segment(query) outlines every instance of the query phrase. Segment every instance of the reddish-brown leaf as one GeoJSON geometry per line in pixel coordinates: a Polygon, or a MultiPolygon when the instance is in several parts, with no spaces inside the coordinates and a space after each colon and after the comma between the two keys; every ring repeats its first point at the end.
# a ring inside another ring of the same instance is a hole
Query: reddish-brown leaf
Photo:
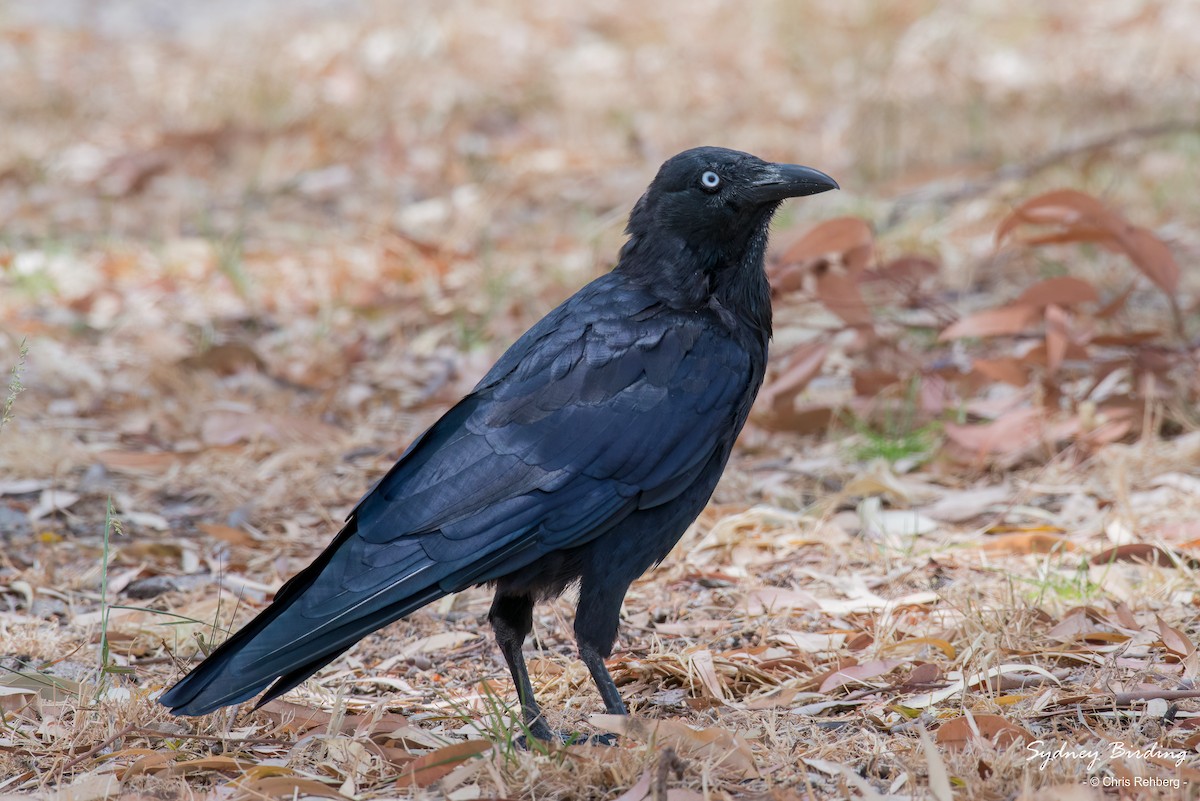
{"type": "Polygon", "coordinates": [[[252,547],[257,543],[246,531],[221,524],[200,522],[196,524],[197,529],[211,537],[234,545],[252,547]]]}
{"type": "Polygon", "coordinates": [[[1180,267],[1169,248],[1152,232],[1140,226],[1130,226],[1119,238],[1120,245],[1140,271],[1144,274],[1164,292],[1173,293],[1177,291],[1181,272],[1180,267]]]}
{"type": "Polygon", "coordinates": [[[1183,557],[1173,557],[1171,553],[1160,547],[1147,543],[1129,543],[1106,549],[1092,556],[1090,562],[1094,565],[1101,565],[1113,562],[1130,562],[1151,564],[1163,567],[1176,567],[1180,561],[1190,561],[1183,557]]]}
{"type": "Polygon", "coordinates": [[[1029,235],[1022,239],[1022,244],[1029,246],[1037,246],[1051,244],[1064,244],[1090,242],[1099,244],[1113,251],[1120,251],[1120,246],[1117,240],[1110,231],[1102,227],[1080,223],[1061,230],[1042,234],[1029,235]]]}
{"type": "Polygon", "coordinates": [[[816,282],[816,295],[822,304],[850,326],[868,328],[872,326],[873,316],[861,295],[859,273],[847,267],[826,265],[825,269],[818,272],[816,282]]]}
{"type": "Polygon", "coordinates": [[[888,371],[863,368],[854,370],[852,376],[855,394],[861,397],[874,397],[888,387],[892,386],[901,381],[901,376],[888,371]]]}
{"type": "Polygon", "coordinates": [[[1134,347],[1162,338],[1164,332],[1160,330],[1141,330],[1121,333],[1097,335],[1090,339],[1090,344],[1105,347],[1121,347],[1125,348],[1134,347]]]}
{"type": "Polygon", "coordinates": [[[334,787],[312,778],[297,776],[270,776],[262,778],[235,782],[232,786],[242,791],[232,797],[238,801],[253,799],[257,800],[273,798],[287,799],[310,796],[337,799],[347,798],[334,787]]]}
{"type": "Polygon", "coordinates": [[[1123,291],[1098,310],[1095,316],[1100,319],[1108,319],[1114,316],[1123,308],[1136,287],[1137,280],[1130,282],[1123,291]]]}
{"type": "Polygon", "coordinates": [[[1022,387],[1028,383],[1029,376],[1021,361],[1013,357],[1001,357],[994,359],[978,359],[974,361],[973,368],[988,379],[1022,387]]]}
{"type": "Polygon", "coordinates": [[[1162,641],[1167,650],[1181,657],[1186,657],[1195,652],[1196,646],[1182,631],[1169,625],[1160,617],[1156,616],[1156,620],[1162,641]]]}
{"type": "Polygon", "coordinates": [[[1059,369],[1066,355],[1071,338],[1070,333],[1070,319],[1066,312],[1059,305],[1051,303],[1045,307],[1045,338],[1048,370],[1052,375],[1059,369]]]}
{"type": "Polygon", "coordinates": [[[835,254],[841,257],[854,250],[863,248],[872,249],[874,241],[870,227],[863,219],[855,217],[843,217],[824,221],[807,232],[784,250],[776,260],[780,264],[793,264],[828,257],[835,254]]]}
{"type": "Polygon", "coordinates": [[[938,337],[939,341],[946,341],[958,338],[969,337],[981,338],[985,337],[1017,334],[1028,329],[1037,318],[1038,307],[1018,303],[993,309],[988,309],[968,315],[955,322],[942,331],[938,337]]]}
{"type": "Polygon", "coordinates": [[[199,354],[183,358],[177,363],[183,368],[194,371],[207,370],[223,375],[232,375],[245,370],[255,370],[266,373],[266,364],[250,345],[238,342],[233,342],[213,346],[199,354]]]}
{"type": "Polygon", "coordinates": [[[812,342],[799,346],[788,355],[786,366],[783,370],[763,391],[763,402],[776,413],[785,412],[794,406],[795,399],[819,372],[828,353],[828,345],[823,342],[812,342]]]}
{"type": "Polygon", "coordinates": [[[1062,276],[1041,281],[1029,287],[1016,299],[1015,304],[1027,305],[1041,308],[1049,305],[1068,306],[1086,302],[1099,302],[1099,296],[1094,287],[1085,280],[1069,276],[1062,276]]]}
{"type": "Polygon", "coordinates": [[[812,434],[826,431],[833,421],[834,409],[829,404],[815,403],[803,403],[793,405],[779,404],[768,413],[757,419],[758,423],[769,430],[780,431],[789,431],[802,434],[812,434]]]}
{"type": "Polygon", "coordinates": [[[641,742],[654,744],[658,749],[668,745],[684,756],[706,760],[723,768],[747,774],[757,773],[754,754],[748,742],[734,731],[719,727],[694,729],[678,721],[668,719],[652,720],[630,716],[598,714],[590,716],[591,723],[598,728],[625,736],[641,742]]]}
{"type": "Polygon", "coordinates": [[[1043,531],[1035,531],[1005,534],[985,539],[980,546],[983,550],[993,553],[1005,553],[1017,555],[1040,554],[1076,550],[1077,546],[1067,538],[1043,531]]]}
{"type": "Polygon", "coordinates": [[[857,684],[879,676],[887,674],[903,663],[902,660],[873,660],[867,662],[842,668],[827,676],[822,682],[819,688],[819,692],[826,693],[843,686],[857,684]]]}
{"type": "Polygon", "coordinates": [[[1022,243],[1030,245],[1071,242],[1094,241],[1125,253],[1137,268],[1165,293],[1174,293],[1178,288],[1181,270],[1170,249],[1150,230],[1130,223],[1094,197],[1076,190],[1064,189],[1039,195],[1019,205],[997,228],[996,241],[1001,243],[1021,224],[1058,226],[1059,230],[1028,237],[1022,243]]]}
{"type": "Polygon", "coordinates": [[[1020,204],[997,226],[996,241],[1001,242],[1021,224],[1058,225],[1067,228],[1079,226],[1080,230],[1095,229],[1098,234],[1109,232],[1116,233],[1124,222],[1098,199],[1079,191],[1071,189],[1059,189],[1039,195],[1020,204]]]}
{"type": "Polygon", "coordinates": [[[126,472],[136,474],[156,474],[165,472],[170,468],[180,463],[183,457],[179,454],[161,451],[104,451],[96,454],[97,460],[107,468],[119,472],[126,472]]]}
{"type": "Polygon", "coordinates": [[[917,256],[902,256],[888,262],[877,269],[868,279],[873,280],[885,280],[902,284],[915,285],[926,279],[936,276],[939,270],[938,265],[930,259],[917,256]]]}
{"type": "Polygon", "coordinates": [[[404,772],[397,777],[397,786],[415,785],[421,787],[427,787],[450,773],[459,765],[471,758],[483,753],[492,747],[492,743],[485,740],[470,740],[443,747],[422,756],[413,761],[404,772]]]}
{"type": "Polygon", "coordinates": [[[972,425],[948,423],[943,427],[948,438],[969,451],[980,454],[997,453],[1009,453],[1022,451],[1041,440],[1039,411],[1031,408],[1014,409],[989,423],[972,425]]]}
{"type": "Polygon", "coordinates": [[[944,723],[937,729],[937,743],[950,751],[961,750],[974,740],[979,739],[992,743],[999,749],[1006,749],[1017,742],[1029,743],[1035,741],[1033,735],[1025,729],[999,715],[985,714],[975,714],[970,720],[965,716],[955,718],[944,723]],[[974,728],[970,725],[973,719],[974,728]]]}

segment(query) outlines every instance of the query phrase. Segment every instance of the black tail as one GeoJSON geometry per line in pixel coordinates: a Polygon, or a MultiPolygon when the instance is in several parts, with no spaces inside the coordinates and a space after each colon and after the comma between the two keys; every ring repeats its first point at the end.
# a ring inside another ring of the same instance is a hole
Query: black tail
{"type": "Polygon", "coordinates": [[[273,603],[158,699],[176,715],[203,715],[222,707],[244,701],[270,687],[258,707],[296,686],[351,647],[365,635],[447,594],[438,584],[439,575],[421,575],[426,558],[415,542],[412,558],[405,561],[405,573],[383,582],[391,591],[384,593],[375,587],[352,590],[339,578],[361,566],[355,546],[356,522],[352,519],[328,548],[312,564],[281,587],[273,603]]]}

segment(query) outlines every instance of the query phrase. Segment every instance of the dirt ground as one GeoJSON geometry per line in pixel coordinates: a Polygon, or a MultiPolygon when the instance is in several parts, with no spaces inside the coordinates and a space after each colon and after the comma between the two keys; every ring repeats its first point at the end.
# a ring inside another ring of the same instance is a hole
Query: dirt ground
{"type": "Polygon", "coordinates": [[[1200,220],[1200,4],[1106,0],[1077,4],[857,0],[753,3],[518,0],[455,2],[48,0],[0,5],[0,394],[0,799],[487,798],[491,799],[1199,798],[1200,415],[1196,415],[1200,220]],[[152,699],[318,553],[363,491],[539,316],[614,263],[627,213],[664,158],[699,143],[724,145],[828,171],[844,190],[786,205],[773,232],[776,329],[768,383],[712,503],[664,564],[630,590],[611,668],[634,718],[608,719],[573,646],[571,597],[540,607],[526,655],[553,727],[622,733],[618,746],[519,749],[515,692],[485,622],[487,590],[468,590],[376,633],[279,702],[192,719],[172,718],[152,699]]]}

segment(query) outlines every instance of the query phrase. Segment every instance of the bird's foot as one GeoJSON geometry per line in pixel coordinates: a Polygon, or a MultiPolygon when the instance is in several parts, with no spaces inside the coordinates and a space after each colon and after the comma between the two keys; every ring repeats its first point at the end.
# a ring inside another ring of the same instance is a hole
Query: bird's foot
{"type": "Polygon", "coordinates": [[[609,733],[588,735],[581,732],[571,732],[559,730],[552,730],[543,724],[542,726],[531,726],[527,735],[523,735],[516,739],[517,746],[523,750],[545,750],[554,745],[582,745],[580,744],[607,746],[615,746],[618,741],[617,735],[609,733]]]}

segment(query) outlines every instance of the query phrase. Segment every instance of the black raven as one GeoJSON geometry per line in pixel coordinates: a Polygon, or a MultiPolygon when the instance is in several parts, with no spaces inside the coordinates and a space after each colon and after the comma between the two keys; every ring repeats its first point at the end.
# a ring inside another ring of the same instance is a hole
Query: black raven
{"type": "Polygon", "coordinates": [[[549,313],[514,343],[470,393],[421,435],[354,508],[341,532],[313,563],[282,586],[273,603],[158,699],[178,715],[200,715],[264,692],[260,705],[294,687],[370,633],[448,594],[488,582],[496,587],[488,619],[513,677],[529,732],[543,740],[552,736],[534,696],[522,653],[535,602],[580,585],[575,630],[579,651],[610,714],[627,712],[605,664],[617,634],[621,602],[631,582],[664,557],[707,504],[764,378],[772,316],[764,263],[770,218],[784,199],[839,188],[834,179],[812,168],[767,162],[746,153],[702,146],[668,159],[631,212],[618,264],[549,313]]]}

